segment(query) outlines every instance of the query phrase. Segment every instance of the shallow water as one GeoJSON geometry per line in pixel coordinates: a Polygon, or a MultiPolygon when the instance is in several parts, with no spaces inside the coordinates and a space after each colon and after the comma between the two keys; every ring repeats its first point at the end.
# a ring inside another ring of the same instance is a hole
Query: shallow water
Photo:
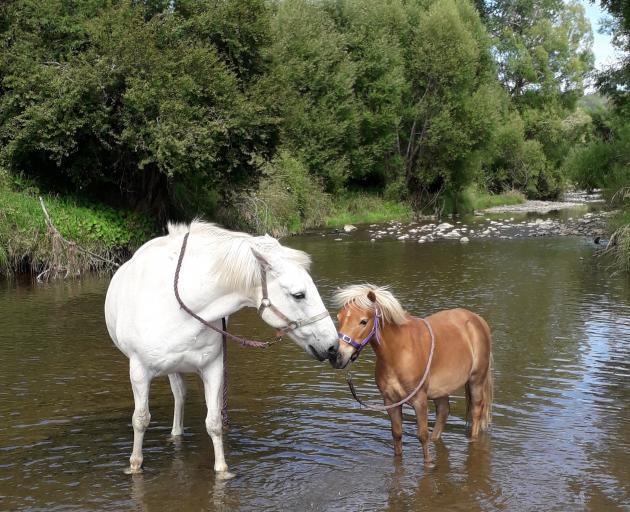
{"type": "MultiPolygon", "coordinates": [[[[143,475],[125,476],[132,439],[130,421],[133,407],[125,357],[117,351],[106,334],[102,311],[107,278],[36,285],[15,282],[0,284],[0,510],[443,510],[630,510],[630,281],[610,274],[594,257],[591,243],[575,237],[472,241],[466,245],[443,241],[423,245],[390,240],[371,243],[360,234],[336,242],[316,234],[288,239],[287,244],[307,251],[314,257],[313,275],[327,304],[336,286],[365,281],[390,285],[407,310],[419,315],[461,305],[484,315],[493,329],[495,397],[492,431],[473,444],[466,441],[462,392],[455,395],[442,443],[430,445],[437,462],[434,469],[424,469],[410,408],[405,412],[403,461],[394,460],[387,416],[358,408],[346,388],[344,374],[314,361],[288,340],[264,352],[229,346],[230,429],[226,437],[227,460],[236,479],[215,483],[211,444],[204,428],[205,411],[196,376],[189,376],[184,439],[179,443],[169,442],[172,402],[167,378],[155,380],[151,390],[151,425],[145,437],[145,469],[143,475]]],[[[368,349],[355,367],[355,382],[364,398],[379,398],[371,377],[374,356],[368,349]]],[[[233,317],[230,330],[253,337],[268,337],[273,333],[249,310],[233,317]]]]}

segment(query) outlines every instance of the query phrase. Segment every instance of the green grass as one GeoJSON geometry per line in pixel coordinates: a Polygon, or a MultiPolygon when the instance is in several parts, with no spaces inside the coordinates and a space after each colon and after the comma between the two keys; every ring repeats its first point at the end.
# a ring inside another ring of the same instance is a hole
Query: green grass
{"type": "Polygon", "coordinates": [[[522,193],[518,191],[510,191],[499,194],[491,194],[485,191],[471,190],[471,205],[474,210],[480,210],[492,207],[499,206],[514,205],[523,203],[526,199],[522,193]]]}
{"type": "MultiPolygon", "coordinates": [[[[65,244],[48,231],[39,201],[39,191],[33,187],[16,190],[5,179],[0,181],[0,275],[18,271],[30,271],[36,274],[45,269],[62,268],[64,274],[77,275],[90,268],[100,267],[96,260],[65,244]]],[[[63,237],[95,253],[107,258],[120,259],[152,235],[154,230],[148,219],[134,213],[114,210],[103,205],[91,204],[79,204],[71,199],[48,195],[43,198],[53,223],[63,237]]]]}
{"type": "Polygon", "coordinates": [[[411,206],[404,202],[400,201],[386,200],[376,194],[360,193],[357,192],[353,193],[347,193],[334,197],[332,202],[332,206],[325,218],[325,225],[328,227],[340,227],[346,224],[353,224],[376,223],[394,220],[411,220],[413,217],[413,212],[411,206]]]}
{"type": "Polygon", "coordinates": [[[609,228],[611,232],[611,245],[608,250],[613,260],[613,266],[618,270],[630,273],[630,209],[625,209],[618,214],[612,217],[609,222],[609,228]]]}

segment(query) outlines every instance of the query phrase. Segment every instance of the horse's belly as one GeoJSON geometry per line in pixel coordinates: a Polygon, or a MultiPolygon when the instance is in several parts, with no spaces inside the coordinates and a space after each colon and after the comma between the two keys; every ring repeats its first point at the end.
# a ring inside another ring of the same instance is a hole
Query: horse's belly
{"type": "Polygon", "coordinates": [[[442,375],[438,373],[431,376],[429,383],[427,392],[429,399],[433,399],[448,396],[458,389],[464,386],[464,384],[468,381],[469,377],[468,373],[442,375]]]}
{"type": "Polygon", "coordinates": [[[221,338],[217,333],[203,332],[197,336],[186,338],[169,338],[160,343],[155,341],[144,345],[143,350],[134,352],[134,357],[138,358],[155,375],[164,375],[172,373],[182,373],[197,372],[213,363],[221,353],[222,349],[221,338]]]}

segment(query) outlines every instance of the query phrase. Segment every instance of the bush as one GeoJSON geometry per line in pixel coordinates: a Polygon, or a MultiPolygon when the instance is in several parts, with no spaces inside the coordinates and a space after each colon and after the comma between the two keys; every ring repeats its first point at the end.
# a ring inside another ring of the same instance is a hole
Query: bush
{"type": "Polygon", "coordinates": [[[238,203],[245,225],[256,233],[269,233],[275,236],[282,236],[288,233],[297,233],[309,228],[323,224],[325,216],[330,208],[331,203],[329,195],[325,193],[319,180],[309,175],[307,168],[303,163],[285,150],[281,150],[273,160],[263,166],[264,176],[257,191],[251,194],[244,195],[238,203]]]}

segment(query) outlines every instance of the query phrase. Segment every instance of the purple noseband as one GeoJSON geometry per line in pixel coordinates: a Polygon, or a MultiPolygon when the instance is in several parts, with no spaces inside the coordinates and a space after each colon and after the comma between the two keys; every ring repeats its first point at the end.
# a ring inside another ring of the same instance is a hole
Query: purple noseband
{"type": "Polygon", "coordinates": [[[374,317],[373,326],[371,330],[367,336],[360,342],[356,341],[342,332],[338,332],[338,336],[340,340],[350,345],[356,349],[356,350],[352,357],[353,362],[359,355],[359,354],[368,342],[375,336],[378,343],[379,341],[379,334],[378,336],[379,319],[378,308],[375,304],[374,309],[374,317]]]}

